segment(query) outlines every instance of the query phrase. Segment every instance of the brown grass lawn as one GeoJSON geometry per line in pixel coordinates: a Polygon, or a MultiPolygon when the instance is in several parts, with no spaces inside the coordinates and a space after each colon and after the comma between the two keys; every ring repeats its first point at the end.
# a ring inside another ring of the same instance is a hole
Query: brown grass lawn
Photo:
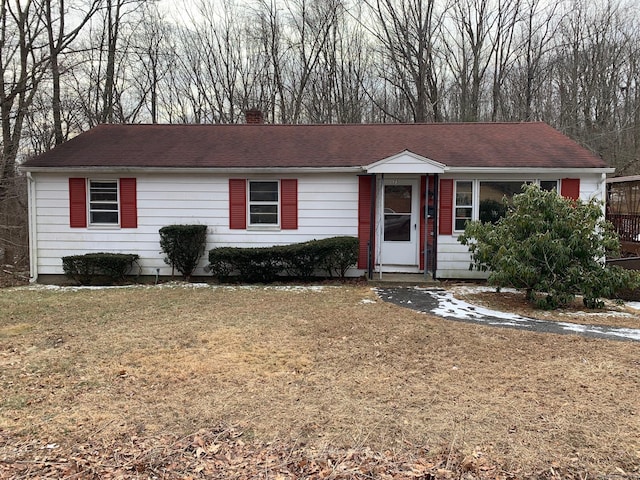
{"type": "Polygon", "coordinates": [[[318,478],[385,478],[384,469],[368,470],[358,464],[373,462],[403,472],[398,478],[592,478],[609,474],[624,478],[640,478],[640,344],[506,330],[449,321],[381,302],[367,285],[312,288],[242,287],[137,287],[96,290],[0,289],[0,478],[31,478],[53,474],[76,478],[95,476],[190,478],[300,478],[287,472],[314,467],[318,478]],[[244,477],[232,468],[267,451],[280,460],[278,469],[247,469],[244,477]],[[336,453],[352,470],[336,468],[336,453]]]}

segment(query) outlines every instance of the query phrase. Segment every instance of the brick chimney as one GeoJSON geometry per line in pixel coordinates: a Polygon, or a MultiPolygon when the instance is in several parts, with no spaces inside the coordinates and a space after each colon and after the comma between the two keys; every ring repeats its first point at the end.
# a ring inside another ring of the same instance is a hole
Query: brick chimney
{"type": "Polygon", "coordinates": [[[245,110],[245,114],[246,124],[262,124],[264,123],[264,119],[262,111],[258,109],[250,109],[246,111],[245,110]]]}

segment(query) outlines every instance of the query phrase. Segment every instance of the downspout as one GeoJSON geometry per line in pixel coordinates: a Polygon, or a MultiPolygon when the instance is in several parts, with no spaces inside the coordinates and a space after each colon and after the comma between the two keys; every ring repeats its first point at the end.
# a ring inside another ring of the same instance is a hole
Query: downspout
{"type": "Polygon", "coordinates": [[[36,182],[31,173],[32,172],[27,172],[28,190],[28,234],[29,254],[30,276],[30,283],[35,283],[38,278],[38,263],[37,240],[37,225],[36,216],[37,212],[36,205],[36,182]]]}
{"type": "Polygon", "coordinates": [[[602,202],[603,206],[603,215],[607,214],[606,213],[606,207],[608,199],[608,190],[607,183],[606,181],[607,177],[606,173],[602,173],[601,176],[601,196],[600,201],[602,202]]]}
{"type": "Polygon", "coordinates": [[[423,251],[423,256],[424,270],[423,274],[426,280],[428,273],[428,257],[429,253],[428,244],[428,222],[429,200],[429,176],[427,173],[425,180],[425,207],[423,212],[424,230],[424,244],[422,245],[423,251]]]}
{"type": "Polygon", "coordinates": [[[373,255],[373,250],[375,231],[375,224],[376,184],[376,176],[372,175],[371,189],[370,196],[370,226],[368,248],[368,277],[371,281],[373,278],[373,266],[374,262],[373,255]]]}
{"type": "MultiPolygon", "coordinates": [[[[433,268],[432,277],[435,282],[436,279],[437,261],[438,225],[439,199],[439,175],[435,173],[434,178],[434,208],[433,231],[433,246],[432,250],[433,260],[433,268]]],[[[427,205],[427,211],[428,209],[428,203],[427,205]]]]}
{"type": "Polygon", "coordinates": [[[380,204],[379,212],[376,212],[382,220],[376,229],[376,233],[381,229],[382,229],[377,236],[377,247],[378,253],[377,257],[379,268],[379,279],[382,280],[383,276],[383,247],[382,247],[384,236],[384,194],[385,182],[384,173],[380,175],[380,179],[379,198],[376,199],[380,204]]]}

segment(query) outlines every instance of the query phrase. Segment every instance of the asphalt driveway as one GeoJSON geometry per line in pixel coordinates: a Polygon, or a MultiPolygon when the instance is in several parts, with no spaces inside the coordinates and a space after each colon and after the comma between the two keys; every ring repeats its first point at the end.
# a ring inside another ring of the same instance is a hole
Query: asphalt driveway
{"type": "Polygon", "coordinates": [[[599,326],[541,320],[524,317],[518,315],[490,310],[482,307],[472,305],[455,298],[452,293],[446,290],[437,288],[403,287],[380,287],[375,289],[381,299],[388,302],[425,313],[430,313],[450,320],[491,326],[499,328],[509,328],[537,332],[559,334],[572,334],[595,338],[612,340],[640,342],[640,329],[624,328],[609,326],[599,326]]]}

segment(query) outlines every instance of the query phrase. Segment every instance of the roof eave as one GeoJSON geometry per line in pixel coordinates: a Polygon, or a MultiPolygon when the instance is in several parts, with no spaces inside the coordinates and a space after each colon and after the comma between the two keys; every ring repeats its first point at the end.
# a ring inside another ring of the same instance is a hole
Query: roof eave
{"type": "Polygon", "coordinates": [[[583,174],[586,172],[597,174],[609,174],[614,173],[615,168],[607,167],[557,167],[552,168],[548,167],[447,167],[444,173],[456,174],[454,173],[477,174],[485,173],[489,174],[504,173],[516,174],[551,173],[576,174],[583,174]]]}
{"type": "Polygon", "coordinates": [[[60,166],[50,167],[39,166],[29,167],[20,167],[24,172],[39,173],[67,173],[71,174],[98,173],[210,173],[239,174],[254,173],[258,174],[285,173],[363,173],[363,168],[359,166],[339,167],[153,167],[131,166],[84,166],[64,167],[60,166]]]}

